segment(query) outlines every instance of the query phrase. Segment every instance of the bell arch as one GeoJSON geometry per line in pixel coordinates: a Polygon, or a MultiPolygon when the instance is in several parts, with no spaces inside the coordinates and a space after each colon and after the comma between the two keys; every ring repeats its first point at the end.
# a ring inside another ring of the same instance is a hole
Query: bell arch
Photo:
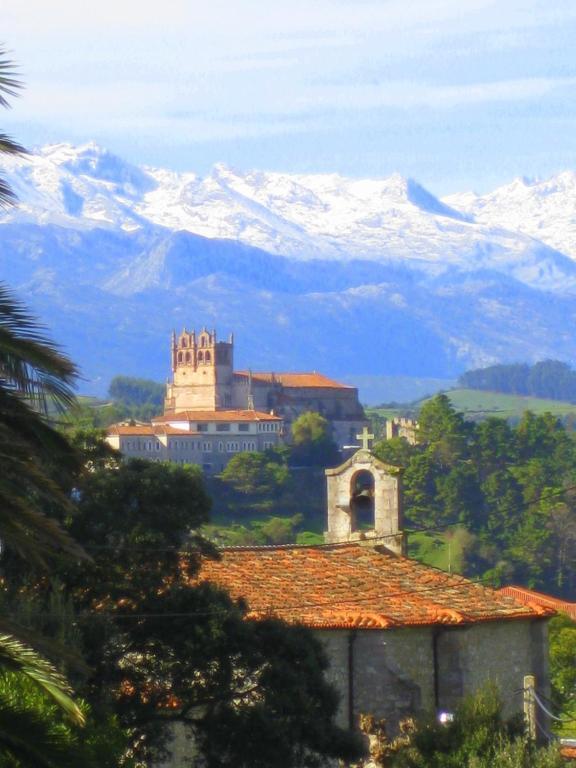
{"type": "Polygon", "coordinates": [[[328,543],[337,543],[363,541],[384,547],[397,554],[404,554],[404,537],[402,527],[401,488],[402,468],[382,462],[366,449],[361,449],[340,466],[326,470],[327,486],[327,528],[324,539],[328,543]]]}
{"type": "Polygon", "coordinates": [[[368,469],[359,469],[352,476],[350,482],[350,516],[351,532],[358,531],[375,529],[375,511],[374,500],[375,478],[372,472],[368,469]]]}

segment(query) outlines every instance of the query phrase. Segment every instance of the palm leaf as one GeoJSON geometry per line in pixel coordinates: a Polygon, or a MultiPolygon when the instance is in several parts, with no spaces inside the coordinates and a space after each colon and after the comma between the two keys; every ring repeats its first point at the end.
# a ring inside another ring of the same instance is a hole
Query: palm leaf
{"type": "Polygon", "coordinates": [[[44,712],[38,711],[17,696],[6,692],[0,692],[0,743],[3,757],[13,758],[13,764],[19,766],[27,766],[35,768],[77,768],[78,764],[74,758],[74,743],[64,729],[60,728],[46,716],[44,712]]]}
{"type": "Polygon", "coordinates": [[[63,410],[75,404],[73,388],[77,375],[76,367],[47,336],[44,329],[16,298],[6,286],[0,283],[0,382],[6,388],[15,390],[22,396],[31,400],[33,404],[47,414],[51,405],[63,410]]]}
{"type": "Polygon", "coordinates": [[[80,709],[71,697],[72,690],[65,678],[52,664],[42,657],[34,650],[10,635],[1,634],[0,639],[0,666],[7,670],[18,672],[33,681],[53,699],[68,715],[74,722],[80,725],[84,724],[84,716],[80,709]]]}

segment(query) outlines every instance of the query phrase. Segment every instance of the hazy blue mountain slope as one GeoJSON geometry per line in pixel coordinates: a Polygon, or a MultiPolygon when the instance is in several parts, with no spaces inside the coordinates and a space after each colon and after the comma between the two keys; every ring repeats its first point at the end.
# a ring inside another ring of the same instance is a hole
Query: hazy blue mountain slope
{"type": "Polygon", "coordinates": [[[168,341],[172,328],[214,326],[222,334],[235,331],[238,368],[321,370],[333,376],[407,376],[451,378],[468,368],[499,361],[534,360],[550,357],[576,361],[576,260],[550,246],[563,242],[560,225],[552,223],[555,209],[562,212],[569,242],[572,206],[576,211],[576,185],[569,174],[545,185],[512,185],[484,198],[457,195],[442,201],[414,181],[395,175],[385,179],[348,179],[335,175],[296,175],[259,172],[241,173],[219,165],[207,176],[137,167],[94,145],[53,145],[26,159],[8,158],[5,173],[21,199],[18,207],[0,213],[0,275],[30,304],[81,366],[85,376],[84,391],[105,392],[109,378],[118,373],[164,378],[168,372],[168,341]],[[522,219],[515,206],[532,214],[533,229],[513,228],[522,219]],[[546,244],[532,236],[539,228],[557,233],[546,244]]]}

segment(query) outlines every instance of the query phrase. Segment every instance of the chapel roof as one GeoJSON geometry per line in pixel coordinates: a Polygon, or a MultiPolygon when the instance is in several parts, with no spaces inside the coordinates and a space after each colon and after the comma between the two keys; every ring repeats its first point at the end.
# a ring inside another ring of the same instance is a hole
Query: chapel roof
{"type": "Polygon", "coordinates": [[[316,372],[285,373],[265,372],[260,372],[238,371],[234,373],[234,377],[248,378],[251,376],[253,382],[270,384],[274,383],[278,383],[287,388],[309,388],[348,389],[355,389],[352,386],[340,383],[321,374],[316,372]]]}
{"type": "Polygon", "coordinates": [[[255,422],[264,421],[281,422],[282,418],[269,413],[252,410],[236,409],[238,410],[188,410],[177,412],[168,412],[151,420],[153,424],[168,422],[255,422]]]}
{"type": "Polygon", "coordinates": [[[463,625],[480,622],[516,619],[528,619],[553,615],[553,609],[537,605],[524,605],[505,595],[460,576],[452,575],[405,557],[396,556],[383,548],[352,543],[310,547],[289,546],[242,548],[225,548],[219,551],[220,559],[204,559],[197,580],[212,582],[228,590],[235,599],[243,598],[248,605],[250,618],[274,617],[313,628],[347,628],[380,629],[427,625],[463,625]]]}

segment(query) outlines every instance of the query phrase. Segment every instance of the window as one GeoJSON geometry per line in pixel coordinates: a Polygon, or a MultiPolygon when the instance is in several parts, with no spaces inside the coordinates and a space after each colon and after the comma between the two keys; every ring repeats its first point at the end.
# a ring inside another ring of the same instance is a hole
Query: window
{"type": "Polygon", "coordinates": [[[197,423],[197,431],[200,432],[208,432],[208,424],[197,423]]]}
{"type": "Polygon", "coordinates": [[[199,351],[198,354],[198,363],[202,363],[204,360],[204,355],[202,351],[199,351]]]}
{"type": "Polygon", "coordinates": [[[212,450],[212,443],[207,441],[202,443],[202,450],[206,452],[211,452],[212,450]]]}
{"type": "Polygon", "coordinates": [[[183,360],[183,353],[181,352],[179,352],[177,358],[179,363],[181,363],[183,360]]]}
{"type": "Polygon", "coordinates": [[[218,450],[219,452],[223,452],[224,450],[224,445],[223,441],[219,441],[218,444],[218,450]]]}
{"type": "Polygon", "coordinates": [[[160,449],[160,443],[158,443],[160,442],[156,443],[156,450],[159,451],[160,449]]]}
{"type": "Polygon", "coordinates": [[[268,441],[264,441],[263,446],[264,450],[267,450],[272,448],[274,444],[273,443],[273,442],[268,441]]]}
{"type": "Polygon", "coordinates": [[[191,360],[191,354],[190,352],[186,352],[185,359],[188,364],[191,360]]]}
{"type": "Polygon", "coordinates": [[[229,453],[233,452],[237,452],[239,449],[239,444],[236,442],[228,442],[226,448],[229,453]]]}
{"type": "Polygon", "coordinates": [[[206,351],[205,356],[205,362],[207,363],[211,362],[211,355],[209,351],[206,351]]]}
{"type": "Polygon", "coordinates": [[[247,423],[242,423],[238,424],[238,431],[241,432],[248,432],[249,430],[250,425],[247,423]]]}
{"type": "Polygon", "coordinates": [[[216,426],[216,431],[219,432],[229,432],[231,427],[232,426],[228,423],[218,423],[216,426]]]}

